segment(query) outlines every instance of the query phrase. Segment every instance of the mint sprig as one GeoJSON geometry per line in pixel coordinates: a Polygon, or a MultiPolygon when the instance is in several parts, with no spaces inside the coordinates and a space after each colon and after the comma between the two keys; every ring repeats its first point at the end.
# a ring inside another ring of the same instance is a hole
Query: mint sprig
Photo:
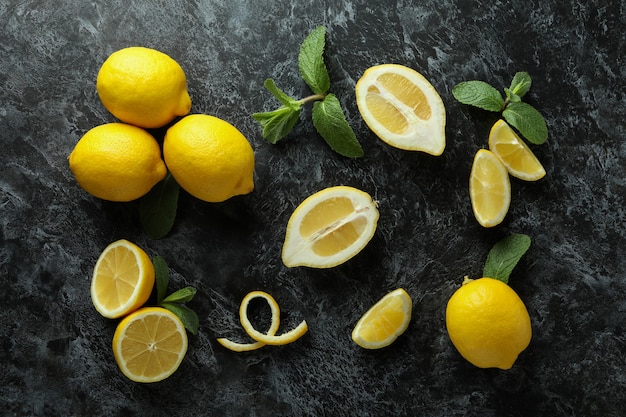
{"type": "Polygon", "coordinates": [[[165,296],[169,282],[169,268],[163,257],[155,256],[152,260],[155,271],[156,304],[174,313],[181,321],[186,329],[194,335],[197,335],[199,326],[199,319],[196,313],[183,304],[192,300],[197,292],[196,288],[189,286],[176,291],[167,296],[165,296]]]}
{"type": "Polygon", "coordinates": [[[508,283],[509,277],[516,265],[529,248],[531,244],[531,238],[524,234],[512,234],[507,236],[495,244],[488,254],[483,271],[483,276],[493,278],[508,283]]]}
{"type": "Polygon", "coordinates": [[[501,113],[503,118],[521,134],[528,142],[539,145],[546,142],[548,134],[547,126],[544,118],[539,111],[529,104],[522,101],[522,97],[528,92],[532,84],[532,80],[528,72],[516,72],[509,88],[504,88],[504,96],[494,87],[483,81],[475,80],[461,82],[453,88],[452,93],[456,100],[464,104],[480,108],[488,111],[501,113]]]}
{"type": "Polygon", "coordinates": [[[281,106],[272,111],[255,113],[251,116],[261,125],[263,137],[271,144],[275,144],[288,135],[299,120],[303,106],[309,103],[313,103],[312,116],[314,127],[320,135],[333,150],[343,156],[354,158],[363,156],[364,152],[345,116],[339,101],[336,96],[330,93],[330,80],[327,68],[324,61],[325,40],[326,30],[323,26],[319,26],[308,35],[301,45],[298,57],[299,74],[314,94],[301,99],[293,98],[277,87],[273,79],[266,79],[264,83],[265,88],[280,102],[281,106]]]}

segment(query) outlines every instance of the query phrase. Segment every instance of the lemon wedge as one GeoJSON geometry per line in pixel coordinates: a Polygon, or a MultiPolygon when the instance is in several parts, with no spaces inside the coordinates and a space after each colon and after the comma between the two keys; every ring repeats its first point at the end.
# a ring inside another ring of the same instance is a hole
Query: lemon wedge
{"type": "Polygon", "coordinates": [[[507,214],[510,205],[511,197],[511,191],[508,171],[497,156],[491,151],[484,149],[479,149],[474,158],[470,175],[469,190],[470,198],[474,215],[478,222],[484,227],[492,227],[501,223],[507,214]]]}
{"type": "Polygon", "coordinates": [[[401,287],[385,295],[362,316],[355,326],[352,333],[352,340],[358,345],[367,349],[378,349],[388,346],[396,340],[407,328],[411,320],[412,308],[412,300],[408,293],[401,287]]]}
{"type": "Polygon", "coordinates": [[[500,119],[491,127],[488,142],[489,148],[501,161],[507,169],[510,175],[525,181],[535,181],[544,177],[546,173],[545,169],[529,147],[526,144],[504,120],[500,119]]]}

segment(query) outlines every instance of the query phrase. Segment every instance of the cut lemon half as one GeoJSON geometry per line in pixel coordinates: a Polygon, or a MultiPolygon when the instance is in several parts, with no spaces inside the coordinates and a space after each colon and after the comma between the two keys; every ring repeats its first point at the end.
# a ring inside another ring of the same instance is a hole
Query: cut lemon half
{"type": "Polygon", "coordinates": [[[142,249],[132,242],[123,239],[112,243],[106,247],[97,260],[93,273],[90,290],[93,305],[102,316],[109,318],[119,318],[141,307],[150,297],[155,281],[155,271],[150,258],[142,249]]]}
{"type": "Polygon", "coordinates": [[[408,293],[403,288],[399,288],[387,294],[369,309],[360,319],[355,326],[352,333],[352,340],[358,345],[367,349],[378,349],[388,346],[396,340],[407,328],[411,320],[412,308],[412,301],[408,293]]]}
{"type": "Polygon", "coordinates": [[[337,186],[324,189],[307,198],[295,209],[288,222],[285,238],[282,250],[282,260],[287,267],[304,266],[319,268],[328,268],[336,266],[345,262],[360,252],[372,238],[375,232],[379,215],[377,205],[369,194],[355,188],[346,186],[337,186]]]}
{"type": "Polygon", "coordinates": [[[356,84],[356,100],[359,111],[366,124],[381,140],[394,147],[406,150],[422,151],[437,156],[442,154],[445,148],[445,130],[446,116],[444,104],[439,94],[428,80],[418,72],[405,66],[394,64],[384,64],[368,68],[356,84]]]}
{"type": "Polygon", "coordinates": [[[507,214],[510,205],[511,193],[509,175],[507,170],[498,157],[491,151],[484,149],[479,149],[475,155],[470,175],[469,188],[470,198],[474,215],[478,222],[484,227],[492,227],[501,223],[507,214]]]}
{"type": "Polygon", "coordinates": [[[535,181],[545,176],[546,172],[544,168],[532,151],[526,144],[504,120],[500,119],[492,126],[488,141],[490,150],[497,156],[498,156],[511,175],[517,178],[528,181],[535,181]]]}
{"type": "Polygon", "coordinates": [[[158,307],[145,307],[134,312],[125,317],[118,325],[113,338],[113,351],[115,359],[122,373],[130,379],[136,382],[158,382],[168,377],[176,371],[184,358],[188,347],[188,339],[183,323],[175,314],[164,308],[158,307]]]}

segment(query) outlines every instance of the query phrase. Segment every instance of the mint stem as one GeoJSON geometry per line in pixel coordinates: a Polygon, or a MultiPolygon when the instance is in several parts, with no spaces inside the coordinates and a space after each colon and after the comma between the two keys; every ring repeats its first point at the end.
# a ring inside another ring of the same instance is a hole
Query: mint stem
{"type": "Polygon", "coordinates": [[[301,105],[312,102],[322,100],[326,97],[327,94],[324,94],[321,93],[317,94],[311,95],[296,101],[296,103],[300,104],[301,105]]]}

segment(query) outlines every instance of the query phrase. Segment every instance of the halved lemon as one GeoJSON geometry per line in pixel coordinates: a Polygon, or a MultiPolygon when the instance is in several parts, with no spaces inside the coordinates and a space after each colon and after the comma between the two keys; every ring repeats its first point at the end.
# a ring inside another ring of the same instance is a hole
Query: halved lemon
{"type": "Polygon", "coordinates": [[[488,141],[490,150],[497,156],[498,156],[511,175],[517,178],[528,181],[535,181],[545,176],[546,172],[544,168],[532,151],[526,144],[504,120],[500,119],[492,126],[488,141]]]}
{"type": "Polygon", "coordinates": [[[287,267],[306,266],[317,268],[328,268],[336,266],[345,262],[360,252],[372,238],[375,232],[379,215],[376,203],[369,194],[355,188],[347,186],[337,186],[324,189],[308,197],[295,209],[288,222],[282,253],[282,260],[287,267]]]}
{"type": "Polygon", "coordinates": [[[183,323],[175,314],[166,309],[159,307],[145,307],[134,312],[125,317],[118,325],[114,334],[112,347],[115,359],[122,373],[130,379],[136,382],[158,382],[168,377],[176,371],[184,358],[188,347],[188,339],[183,323]]]}
{"type": "Polygon", "coordinates": [[[371,349],[378,349],[388,346],[396,340],[407,328],[411,320],[412,308],[412,300],[408,293],[401,287],[385,295],[362,316],[355,326],[352,333],[352,340],[358,345],[364,348],[371,349]]]}
{"type": "Polygon", "coordinates": [[[155,281],[155,272],[151,260],[144,250],[135,244],[124,239],[112,243],[106,247],[97,260],[93,273],[90,290],[93,305],[100,314],[108,318],[119,318],[141,307],[150,297],[155,281]]]}
{"type": "Polygon", "coordinates": [[[406,150],[422,151],[437,156],[442,154],[445,148],[445,132],[446,114],[442,99],[430,82],[420,73],[405,66],[394,64],[385,64],[369,67],[356,84],[356,100],[359,111],[366,124],[381,140],[394,147],[406,150]]]}
{"type": "Polygon", "coordinates": [[[484,149],[479,149],[475,155],[470,175],[469,188],[470,198],[474,215],[478,222],[484,227],[492,227],[501,223],[507,214],[510,205],[511,193],[509,175],[507,170],[498,157],[491,151],[484,149]]]}

